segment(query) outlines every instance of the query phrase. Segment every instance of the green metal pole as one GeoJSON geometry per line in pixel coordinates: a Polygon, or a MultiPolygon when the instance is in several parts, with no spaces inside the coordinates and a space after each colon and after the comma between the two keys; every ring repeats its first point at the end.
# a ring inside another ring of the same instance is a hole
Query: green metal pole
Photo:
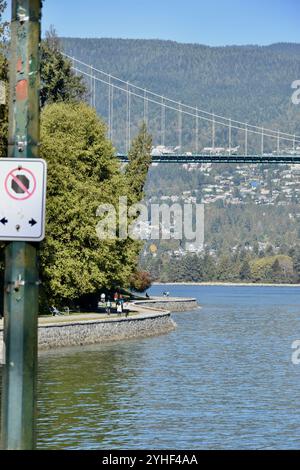
{"type": "MultiPolygon", "coordinates": [[[[4,326],[5,362],[3,374],[1,426],[2,433],[1,438],[2,448],[14,450],[31,449],[35,448],[36,383],[37,367],[37,338],[38,290],[37,245],[26,242],[9,242],[5,250],[4,326]]],[[[39,90],[40,86],[39,59],[41,0],[12,0],[11,46],[10,67],[9,136],[8,156],[18,158],[30,158],[39,156],[39,90]]]]}

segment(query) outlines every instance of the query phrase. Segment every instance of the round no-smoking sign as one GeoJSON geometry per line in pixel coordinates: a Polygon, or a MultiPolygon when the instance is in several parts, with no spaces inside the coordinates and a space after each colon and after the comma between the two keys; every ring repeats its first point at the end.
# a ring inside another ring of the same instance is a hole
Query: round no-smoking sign
{"type": "Polygon", "coordinates": [[[8,173],[5,179],[5,190],[9,197],[15,200],[23,201],[29,199],[35,193],[36,187],[36,178],[32,171],[28,169],[24,168],[15,168],[8,173]]]}

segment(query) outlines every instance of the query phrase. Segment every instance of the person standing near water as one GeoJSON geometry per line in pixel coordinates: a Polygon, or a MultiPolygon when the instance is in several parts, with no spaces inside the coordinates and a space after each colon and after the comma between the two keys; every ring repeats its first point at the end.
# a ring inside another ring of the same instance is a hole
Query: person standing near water
{"type": "Polygon", "coordinates": [[[117,307],[117,312],[118,314],[122,314],[123,310],[122,306],[122,302],[118,302],[117,307]]]}
{"type": "Polygon", "coordinates": [[[111,312],[111,303],[110,299],[108,299],[106,305],[106,313],[109,315],[111,312]]]}

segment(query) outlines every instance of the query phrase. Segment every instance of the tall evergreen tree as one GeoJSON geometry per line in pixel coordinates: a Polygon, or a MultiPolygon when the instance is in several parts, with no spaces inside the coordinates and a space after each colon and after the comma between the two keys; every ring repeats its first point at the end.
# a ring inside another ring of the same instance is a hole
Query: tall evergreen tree
{"type": "Polygon", "coordinates": [[[241,280],[249,280],[251,277],[251,269],[248,261],[246,260],[242,263],[239,274],[241,280]]]}
{"type": "MultiPolygon", "coordinates": [[[[149,169],[151,165],[152,157],[151,159],[152,137],[148,134],[146,125],[144,122],[140,128],[139,132],[135,139],[133,139],[129,153],[129,162],[126,168],[125,172],[128,188],[128,198],[130,205],[141,201],[144,196],[144,189],[146,182],[149,169]]],[[[140,279],[145,277],[145,273],[136,269],[132,278],[135,279],[140,279]]],[[[139,241],[139,249],[142,249],[143,243],[139,241]]],[[[150,273],[147,278],[151,279],[150,273]]],[[[147,288],[150,286],[150,280],[147,288]]]]}
{"type": "Polygon", "coordinates": [[[74,102],[82,100],[86,93],[86,88],[82,76],[76,76],[72,70],[72,65],[70,60],[65,57],[61,51],[61,45],[55,30],[52,26],[46,35],[46,36],[41,45],[41,105],[57,102],[74,102]]]}
{"type": "Polygon", "coordinates": [[[152,160],[151,154],[152,142],[152,138],[150,134],[148,134],[146,125],[144,122],[140,128],[138,135],[133,141],[129,153],[129,161],[125,173],[132,192],[132,202],[140,201],[143,197],[144,193],[144,189],[148,173],[152,160]]]}
{"type": "Polygon", "coordinates": [[[283,272],[280,265],[278,258],[277,257],[271,267],[270,272],[270,278],[275,282],[279,282],[281,281],[283,276],[282,277],[283,272]]]}

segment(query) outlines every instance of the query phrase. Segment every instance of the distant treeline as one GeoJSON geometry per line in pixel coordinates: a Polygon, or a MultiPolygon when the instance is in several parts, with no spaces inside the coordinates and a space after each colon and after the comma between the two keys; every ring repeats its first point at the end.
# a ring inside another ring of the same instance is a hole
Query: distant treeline
{"type": "Polygon", "coordinates": [[[144,259],[142,263],[143,267],[149,271],[153,280],[164,282],[211,282],[215,281],[230,282],[258,282],[281,283],[300,283],[300,264],[299,247],[295,250],[291,250],[290,255],[279,254],[259,257],[252,253],[247,252],[243,250],[233,253],[224,254],[220,257],[216,257],[206,253],[200,255],[192,254],[188,254],[180,258],[175,258],[167,254],[154,258],[150,256],[144,259]]]}
{"type": "Polygon", "coordinates": [[[182,250],[187,246],[180,240],[164,240],[147,242],[141,255],[140,262],[141,269],[149,271],[154,279],[166,282],[203,281],[296,282],[300,282],[300,223],[298,207],[295,203],[288,206],[258,206],[254,204],[219,206],[215,204],[205,205],[205,216],[204,220],[205,234],[205,251],[199,254],[186,253],[182,256],[182,250]],[[154,243],[156,248],[154,255],[151,248],[154,243]]]}

